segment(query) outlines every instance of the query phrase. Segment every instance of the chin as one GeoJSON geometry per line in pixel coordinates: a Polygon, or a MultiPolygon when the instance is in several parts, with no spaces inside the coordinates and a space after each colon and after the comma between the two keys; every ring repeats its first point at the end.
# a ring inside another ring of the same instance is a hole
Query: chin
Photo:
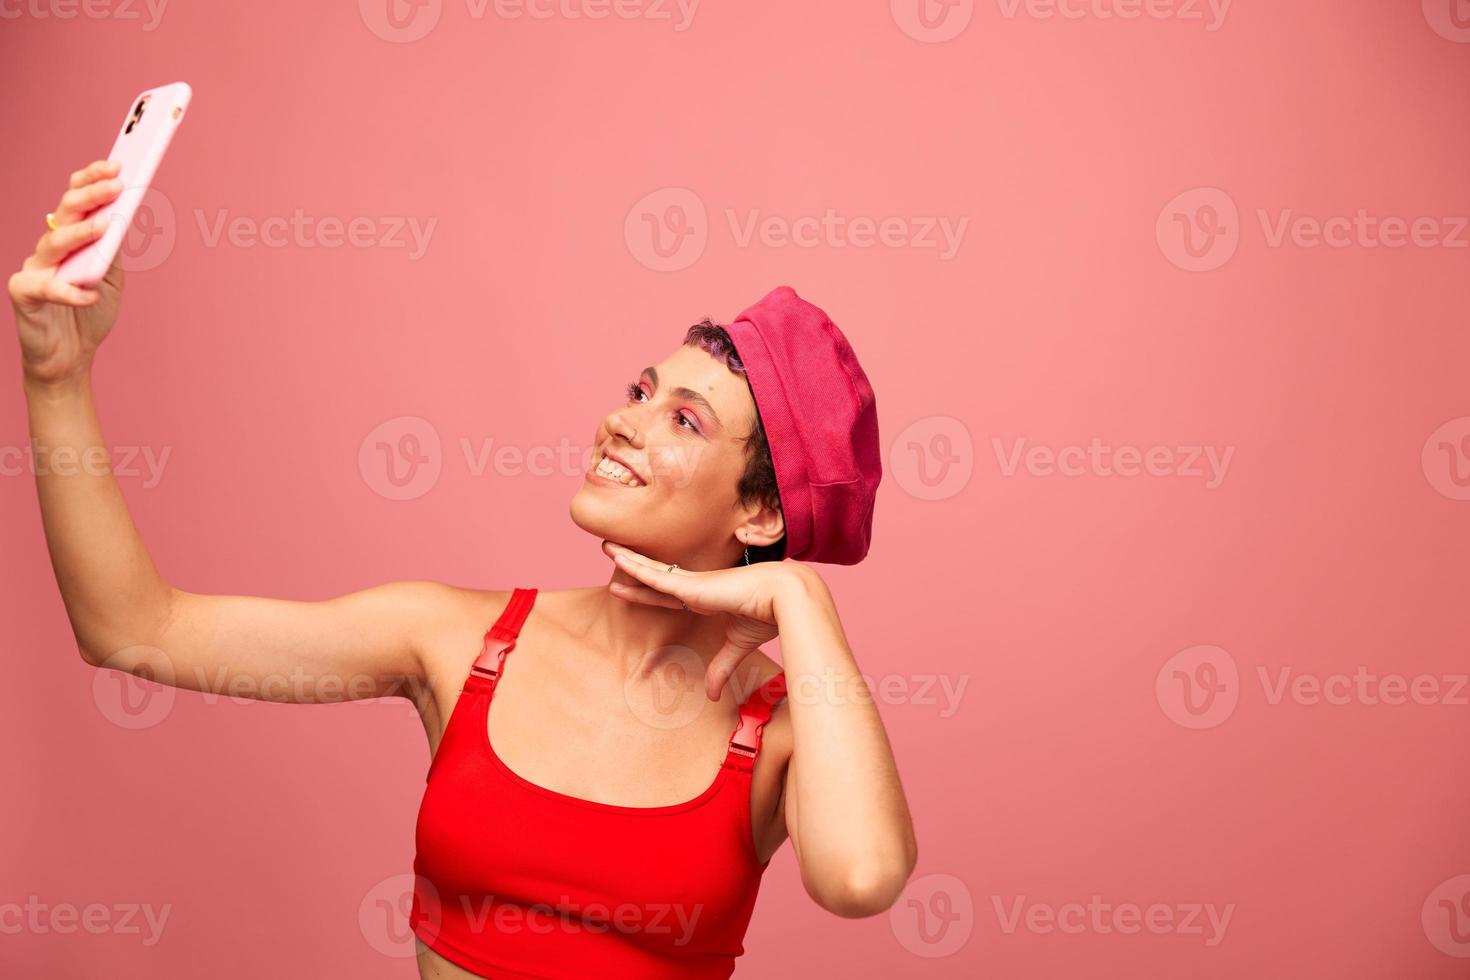
{"type": "Polygon", "coordinates": [[[646,555],[660,555],[666,553],[683,554],[689,549],[679,544],[684,533],[693,529],[661,527],[658,537],[651,537],[649,531],[659,525],[658,519],[638,509],[619,505],[616,493],[610,497],[598,493],[597,489],[583,486],[571,499],[569,506],[570,517],[579,528],[598,539],[613,541],[646,555]]]}
{"type": "Polygon", "coordinates": [[[636,523],[635,517],[607,500],[602,498],[593,490],[583,486],[571,498],[569,509],[571,520],[580,528],[595,537],[627,544],[636,523]]]}

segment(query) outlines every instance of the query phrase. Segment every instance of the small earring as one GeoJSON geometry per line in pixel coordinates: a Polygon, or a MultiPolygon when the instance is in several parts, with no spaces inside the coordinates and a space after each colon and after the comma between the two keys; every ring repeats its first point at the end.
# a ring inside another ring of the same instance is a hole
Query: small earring
{"type": "Polygon", "coordinates": [[[750,559],[749,550],[748,546],[746,546],[743,553],[743,565],[750,565],[750,559]]]}

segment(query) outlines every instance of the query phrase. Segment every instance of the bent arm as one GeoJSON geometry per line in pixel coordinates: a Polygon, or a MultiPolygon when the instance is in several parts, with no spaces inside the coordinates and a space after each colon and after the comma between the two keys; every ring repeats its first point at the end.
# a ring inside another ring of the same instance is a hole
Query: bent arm
{"type": "Polygon", "coordinates": [[[90,664],[139,673],[171,686],[265,700],[313,703],[395,695],[414,697],[424,676],[423,631],[449,606],[452,588],[433,582],[397,582],[322,601],[297,601],[250,596],[200,595],[174,588],[161,577],[134,525],[110,465],[93,398],[89,371],[59,385],[25,381],[31,435],[38,459],[76,461],[71,465],[36,466],[36,481],[49,554],[80,654],[90,664]]]}
{"type": "Polygon", "coordinates": [[[912,822],[884,726],[846,641],[830,592],[817,574],[807,570],[796,579],[799,586],[777,600],[783,666],[787,675],[793,746],[782,801],[786,823],[806,890],[823,908],[846,917],[872,916],[893,906],[917,863],[917,847],[912,822]]]}

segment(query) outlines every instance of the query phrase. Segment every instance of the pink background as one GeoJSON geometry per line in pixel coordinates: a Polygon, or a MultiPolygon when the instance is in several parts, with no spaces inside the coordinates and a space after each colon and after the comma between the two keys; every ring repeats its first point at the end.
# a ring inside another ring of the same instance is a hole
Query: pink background
{"type": "MultiPolygon", "coordinates": [[[[1464,554],[1470,538],[1467,240],[1470,10],[1437,0],[1229,4],[1071,0],[1072,18],[1003,0],[916,11],[914,2],[701,3],[687,25],[674,4],[629,0],[622,16],[510,16],[455,0],[397,9],[426,35],[394,40],[384,1],[168,5],[157,23],[142,5],[85,17],[54,0],[34,0],[0,22],[7,179],[0,197],[7,273],[30,249],[70,170],[104,154],[130,94],[182,78],[195,102],[159,177],[158,238],[138,240],[122,318],[95,372],[103,423],[135,519],[165,577],[189,590],[320,598],[398,578],[555,589],[605,581],[609,562],[566,515],[579,466],[538,473],[474,461],[484,448],[585,447],[625,382],[705,314],[724,320],[780,282],[825,307],[851,338],[876,388],[886,459],[870,560],[826,574],[859,661],[874,682],[916,819],[921,862],[893,914],[844,921],[804,894],[789,845],[769,871],[737,974],[758,977],[1460,977],[1470,968],[1470,811],[1464,554]],[[315,232],[289,233],[282,248],[211,233],[221,216],[244,227],[298,211],[314,220],[363,218],[363,244],[328,248],[315,232]],[[799,243],[741,233],[752,215],[792,223],[831,211],[849,221],[894,219],[886,242],[833,231],[799,243]],[[1358,216],[1429,221],[1397,248],[1358,226],[1329,246],[1279,221],[1358,216]],[[1110,912],[1063,933],[1043,920],[1093,898],[1169,914],[1175,926],[1123,934],[1110,912]],[[401,501],[371,447],[417,433],[431,466],[401,501]],[[1081,455],[1094,439],[1156,460],[1132,477],[1081,455]],[[388,234],[401,218],[435,223],[424,255],[388,234]],[[936,219],[968,223],[952,256],[919,232],[936,219]],[[1221,479],[1197,475],[1191,446],[1231,455],[1221,479]],[[1009,465],[1018,439],[1079,464],[1064,474],[1035,455],[1009,465]],[[1188,909],[1231,911],[1222,937],[1188,909]],[[1279,681],[1326,682],[1339,704],[1279,681]]],[[[43,547],[14,344],[1,344],[1,612],[8,677],[0,699],[0,903],[169,907],[164,933],[0,932],[0,974],[54,977],[411,977],[414,963],[383,946],[376,904],[409,870],[428,745],[405,703],[279,706],[128,689],[78,660],[43,547]]]]}

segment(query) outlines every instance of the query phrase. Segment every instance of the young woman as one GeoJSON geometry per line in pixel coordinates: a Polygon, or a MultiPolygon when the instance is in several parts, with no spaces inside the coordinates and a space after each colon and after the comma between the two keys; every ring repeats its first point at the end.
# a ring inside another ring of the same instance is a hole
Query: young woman
{"type": "MultiPolygon", "coordinates": [[[[764,869],[788,835],[809,896],[838,916],[871,916],[893,905],[917,861],[913,827],[884,729],[850,652],[828,587],[807,562],[856,563],[867,554],[880,462],[873,390],[844,336],[820,310],[781,286],[723,328],[705,320],[659,363],[641,370],[597,428],[590,466],[570,505],[573,522],[599,539],[613,566],[608,584],[544,593],[528,586],[490,591],[422,581],[393,582],[321,602],[193,594],[159,576],[107,467],[45,468],[36,475],[50,557],[81,655],[90,665],[147,674],[164,683],[306,703],[384,696],[409,697],[419,709],[433,753],[418,822],[412,919],[423,977],[728,977],[733,971],[764,869]],[[759,649],[780,634],[782,666],[759,649]],[[301,674],[308,680],[286,691],[268,679],[301,674]],[[670,677],[682,697],[668,710],[670,677]]],[[[57,281],[57,263],[102,230],[82,217],[120,193],[116,164],[98,161],[74,174],[33,253],[8,282],[17,320],[32,439],[48,451],[70,446],[84,459],[107,458],[89,382],[95,352],[116,319],[124,276],[117,263],[95,290],[57,281]]]]}

